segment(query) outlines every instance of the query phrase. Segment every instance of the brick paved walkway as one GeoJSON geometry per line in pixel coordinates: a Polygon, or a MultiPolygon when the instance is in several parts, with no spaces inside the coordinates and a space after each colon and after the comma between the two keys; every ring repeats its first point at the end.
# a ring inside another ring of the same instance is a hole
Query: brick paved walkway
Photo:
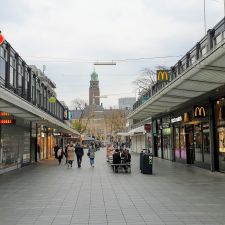
{"type": "Polygon", "coordinates": [[[58,166],[56,160],[48,160],[37,165],[33,165],[14,172],[8,173],[0,176],[0,225],[67,225],[72,224],[107,225],[140,225],[144,224],[159,225],[199,225],[203,224],[214,225],[216,224],[225,225],[225,174],[213,173],[202,169],[158,159],[154,159],[154,169],[155,173],[153,176],[140,174],[138,167],[138,157],[134,155],[132,173],[128,174],[122,173],[114,174],[111,169],[105,161],[105,152],[102,150],[96,154],[96,168],[89,168],[87,156],[85,155],[83,164],[81,169],[75,168],[69,169],[64,165],[58,166]]]}

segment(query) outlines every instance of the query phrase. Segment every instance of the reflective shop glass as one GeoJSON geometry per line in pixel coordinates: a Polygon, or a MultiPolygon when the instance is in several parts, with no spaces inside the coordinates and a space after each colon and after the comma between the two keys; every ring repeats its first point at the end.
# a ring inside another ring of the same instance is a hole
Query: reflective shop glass
{"type": "Polygon", "coordinates": [[[165,159],[172,160],[172,153],[171,138],[171,128],[165,128],[162,130],[163,136],[163,158],[165,159]]]}
{"type": "Polygon", "coordinates": [[[30,161],[30,129],[29,122],[18,118],[16,118],[16,124],[12,125],[1,125],[0,130],[1,128],[0,147],[0,169],[5,169],[11,167],[21,167],[22,164],[29,163],[30,161]]]}
{"type": "Polygon", "coordinates": [[[217,100],[214,105],[216,126],[217,135],[216,140],[217,138],[217,144],[218,162],[218,166],[220,171],[225,172],[225,100],[224,98],[220,98],[222,99],[217,100]]]}
{"type": "Polygon", "coordinates": [[[177,126],[175,129],[175,156],[177,159],[181,159],[186,160],[187,156],[186,158],[186,141],[185,132],[185,128],[183,127],[179,128],[177,126]]]}
{"type": "Polygon", "coordinates": [[[200,123],[195,125],[194,128],[194,161],[208,164],[209,165],[211,164],[210,145],[210,138],[209,123],[207,122],[203,123],[200,123]]]}

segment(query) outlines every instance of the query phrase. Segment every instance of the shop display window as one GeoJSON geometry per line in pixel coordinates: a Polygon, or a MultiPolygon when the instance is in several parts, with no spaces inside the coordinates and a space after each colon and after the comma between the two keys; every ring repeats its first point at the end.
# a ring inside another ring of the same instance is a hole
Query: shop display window
{"type": "Polygon", "coordinates": [[[210,134],[209,123],[206,123],[202,125],[203,129],[202,131],[203,133],[203,162],[204,162],[210,165],[211,163],[210,145],[210,134]]]}
{"type": "Polygon", "coordinates": [[[24,123],[24,120],[17,118],[16,119],[16,124],[10,125],[1,125],[0,152],[0,169],[5,169],[11,167],[18,167],[18,169],[22,165],[26,163],[30,163],[30,130],[29,123],[24,123]]]}
{"type": "Polygon", "coordinates": [[[172,158],[172,154],[171,150],[172,152],[171,141],[171,128],[164,128],[163,131],[163,158],[166,159],[171,160],[172,158]]]}
{"type": "Polygon", "coordinates": [[[223,97],[215,102],[214,110],[215,110],[216,129],[217,131],[217,144],[218,162],[218,167],[220,171],[225,171],[225,100],[223,97]]]}
{"type": "Polygon", "coordinates": [[[158,144],[157,148],[158,152],[158,157],[162,157],[162,153],[161,144],[161,136],[162,135],[158,134],[157,139],[157,144],[158,144]]]}
{"type": "Polygon", "coordinates": [[[181,159],[185,159],[186,161],[186,142],[185,133],[185,129],[184,127],[180,129],[180,145],[181,155],[181,159]]]}
{"type": "Polygon", "coordinates": [[[181,158],[180,143],[180,129],[179,128],[175,128],[175,157],[177,158],[181,158]]]}
{"type": "Polygon", "coordinates": [[[197,161],[202,162],[203,160],[203,142],[202,137],[203,139],[202,132],[202,128],[201,124],[198,124],[194,126],[194,160],[197,161]]]}

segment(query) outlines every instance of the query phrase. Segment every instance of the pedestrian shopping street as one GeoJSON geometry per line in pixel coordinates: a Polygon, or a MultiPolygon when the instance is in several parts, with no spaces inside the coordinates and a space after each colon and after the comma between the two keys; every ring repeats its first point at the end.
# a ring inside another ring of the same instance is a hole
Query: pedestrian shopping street
{"type": "Polygon", "coordinates": [[[174,225],[192,225],[209,224],[207,225],[225,224],[225,216],[224,212],[225,206],[225,174],[219,173],[211,173],[210,171],[183,164],[173,163],[170,161],[154,158],[154,175],[144,175],[139,172],[139,159],[138,155],[132,155],[132,173],[114,173],[105,160],[105,149],[96,153],[96,164],[95,168],[91,168],[88,163],[88,158],[86,152],[83,161],[82,168],[78,169],[75,162],[73,168],[67,168],[63,158],[63,164],[59,166],[55,159],[43,161],[35,165],[30,166],[0,175],[0,225],[45,225],[94,224],[99,225],[103,224],[116,225],[140,225],[144,224],[159,225],[167,224],[174,225]]]}

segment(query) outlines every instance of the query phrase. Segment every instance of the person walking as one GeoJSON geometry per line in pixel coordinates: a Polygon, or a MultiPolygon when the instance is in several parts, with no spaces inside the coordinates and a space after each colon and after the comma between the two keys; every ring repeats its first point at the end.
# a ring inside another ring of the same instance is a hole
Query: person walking
{"type": "Polygon", "coordinates": [[[82,145],[78,143],[75,148],[76,158],[77,156],[77,163],[79,169],[81,166],[82,160],[83,154],[84,156],[84,151],[82,145]]]}
{"type": "Polygon", "coordinates": [[[54,147],[54,152],[55,158],[57,158],[57,154],[59,147],[59,145],[57,143],[54,147]]]}
{"type": "Polygon", "coordinates": [[[67,152],[69,144],[67,144],[65,148],[64,154],[66,159],[65,165],[66,164],[68,163],[67,156],[68,158],[68,152],[67,152]]]}
{"type": "Polygon", "coordinates": [[[63,157],[63,151],[61,147],[60,146],[57,152],[57,158],[60,166],[61,162],[61,161],[63,157]]]}
{"type": "Polygon", "coordinates": [[[94,163],[95,153],[96,150],[95,149],[94,143],[91,143],[91,146],[89,147],[88,154],[87,152],[89,159],[90,157],[90,163],[91,167],[94,167],[94,163]]]}
{"type": "Polygon", "coordinates": [[[73,147],[73,143],[71,142],[67,149],[67,154],[68,166],[69,168],[69,164],[71,168],[74,160],[75,152],[75,148],[73,147]]]}

